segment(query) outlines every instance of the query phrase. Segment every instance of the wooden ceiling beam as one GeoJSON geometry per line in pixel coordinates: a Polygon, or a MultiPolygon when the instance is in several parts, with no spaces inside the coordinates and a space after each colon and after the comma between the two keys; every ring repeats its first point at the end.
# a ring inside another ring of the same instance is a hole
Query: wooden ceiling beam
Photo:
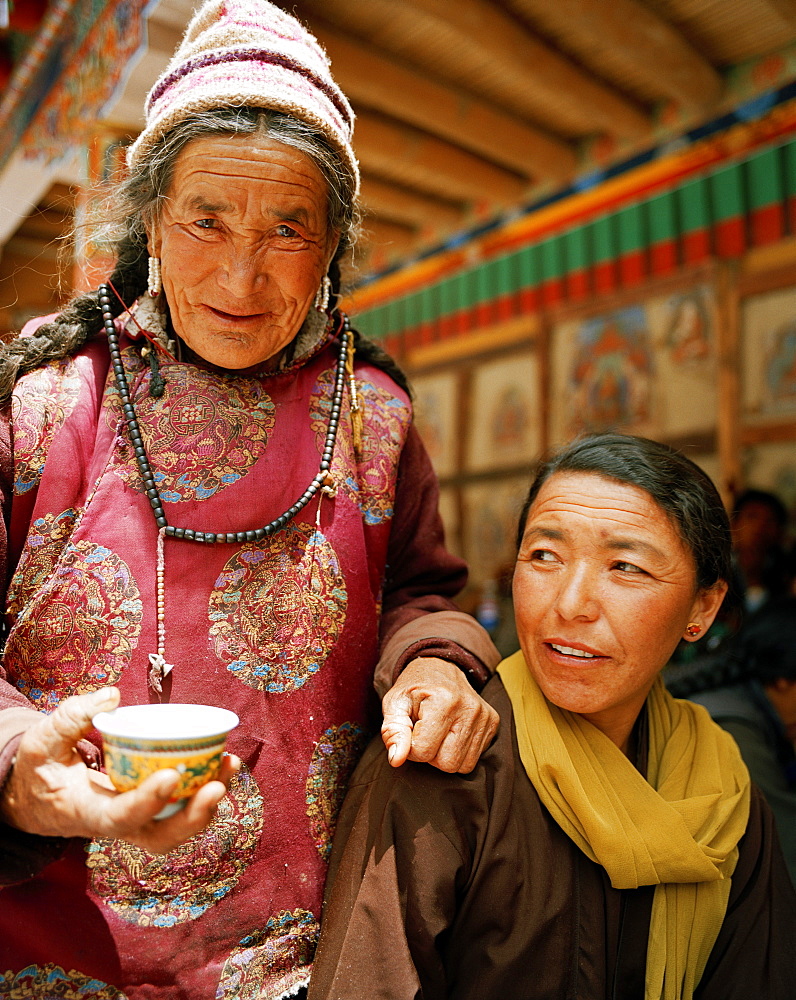
{"type": "Polygon", "coordinates": [[[549,0],[512,0],[512,7],[533,23],[538,19],[543,24],[577,25],[578,31],[593,39],[598,39],[601,47],[611,51],[611,57],[632,68],[635,73],[647,78],[651,89],[689,109],[700,110],[713,106],[720,98],[723,88],[722,75],[687,40],[677,29],[637,0],[558,0],[552,5],[549,0]]]}
{"type": "Polygon", "coordinates": [[[370,254],[379,254],[389,256],[399,253],[406,253],[414,248],[416,234],[413,230],[383,219],[367,217],[363,221],[363,229],[362,236],[355,247],[355,253],[359,256],[370,254]]]}
{"type": "Polygon", "coordinates": [[[796,25],[796,0],[766,0],[767,5],[777,13],[787,24],[796,25]]]}
{"type": "Polygon", "coordinates": [[[315,26],[316,33],[331,59],[335,78],[352,102],[383,112],[448,140],[527,177],[539,177],[559,181],[569,179],[576,168],[576,153],[568,144],[491,107],[483,101],[430,79],[423,74],[325,27],[315,26]]]}
{"type": "Polygon", "coordinates": [[[365,210],[380,216],[401,221],[420,228],[438,227],[452,229],[460,227],[463,223],[463,206],[457,208],[454,204],[423,194],[402,188],[372,175],[364,175],[362,179],[362,202],[365,210]]]}
{"type": "Polygon", "coordinates": [[[638,139],[649,133],[651,117],[623,94],[592,76],[584,69],[529,32],[515,19],[487,0],[371,0],[365,3],[360,0],[300,0],[300,10],[311,15],[310,21],[334,18],[336,24],[356,35],[360,23],[361,33],[367,35],[376,17],[391,24],[412,26],[415,33],[437,40],[456,54],[462,64],[471,63],[482,72],[490,66],[512,79],[515,98],[521,100],[530,119],[539,113],[540,107],[563,108],[582,135],[604,132],[625,138],[638,139]]]}
{"type": "Polygon", "coordinates": [[[375,113],[360,111],[355,132],[355,149],[364,169],[404,184],[445,198],[467,202],[486,201],[501,204],[522,200],[527,185],[517,176],[489,163],[462,149],[410,127],[388,122],[375,113]]]}

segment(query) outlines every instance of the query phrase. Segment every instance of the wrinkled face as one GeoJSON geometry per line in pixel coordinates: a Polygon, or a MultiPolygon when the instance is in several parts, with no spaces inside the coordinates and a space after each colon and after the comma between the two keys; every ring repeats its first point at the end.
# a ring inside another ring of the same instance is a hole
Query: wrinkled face
{"type": "Polygon", "coordinates": [[[625,750],[633,724],[657,675],[668,660],[689,622],[698,622],[705,632],[717,611],[726,588],[722,583],[707,591],[697,591],[694,558],[666,514],[645,491],[594,474],[564,472],[550,476],[530,509],[516,566],[513,587],[516,620],[521,646],[530,670],[548,700],[559,707],[585,716],[625,750]]]}
{"type": "Polygon", "coordinates": [[[336,247],[338,234],[328,229],[327,218],[327,187],[318,167],[303,153],[274,140],[258,136],[231,137],[223,136],[196,140],[184,148],[177,161],[171,186],[154,233],[150,234],[150,253],[161,259],[163,286],[175,331],[193,351],[216,366],[238,370],[275,359],[297,334],[312,303],[336,247]]]}

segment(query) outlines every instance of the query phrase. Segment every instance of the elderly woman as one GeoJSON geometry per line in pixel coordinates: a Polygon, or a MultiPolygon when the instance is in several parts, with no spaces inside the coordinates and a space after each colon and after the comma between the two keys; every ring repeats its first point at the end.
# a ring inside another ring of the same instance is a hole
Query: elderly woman
{"type": "Polygon", "coordinates": [[[311,1000],[556,998],[710,998],[793,997],[796,901],[787,881],[769,810],[750,783],[735,744],[700,707],[670,698],[658,675],[681,637],[691,642],[708,628],[722,601],[730,568],[729,525],[718,494],[704,473],[682,456],[646,439],[607,435],[588,438],[566,449],[538,471],[521,516],[514,596],[521,651],[503,662],[484,694],[502,716],[498,737],[469,776],[443,775],[412,766],[391,773],[382,748],[371,746],[355,774],[338,826],[322,932],[310,989],[311,1000]]]}
{"type": "Polygon", "coordinates": [[[148,97],[145,128],[128,153],[130,172],[118,196],[126,226],[113,275],[99,290],[76,299],[58,316],[35,324],[4,353],[0,386],[6,404],[3,428],[5,644],[0,691],[0,899],[0,997],[269,998],[297,995],[308,981],[337,806],[374,718],[373,675],[385,697],[386,733],[395,766],[410,756],[450,770],[471,769],[495,731],[497,716],[471,689],[498,660],[485,633],[449,601],[465,580],[465,568],[444,550],[433,473],[412,423],[407,387],[387,358],[358,338],[338,308],[339,268],[356,220],[358,170],[351,144],[352,114],[316,41],[291,17],[263,0],[210,0],[197,12],[174,59],[148,97]],[[120,699],[126,704],[163,700],[217,704],[235,711],[242,721],[229,746],[237,757],[176,816],[154,820],[176,784],[173,770],[155,774],[134,791],[117,795],[102,772],[92,717],[120,699]]]}

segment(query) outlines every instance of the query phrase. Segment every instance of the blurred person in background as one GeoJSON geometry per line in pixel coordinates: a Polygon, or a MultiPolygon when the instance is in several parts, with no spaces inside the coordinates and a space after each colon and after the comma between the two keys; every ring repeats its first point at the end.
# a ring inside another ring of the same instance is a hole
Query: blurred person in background
{"type": "Polygon", "coordinates": [[[793,573],[786,552],[786,533],[788,514],[785,506],[775,494],[757,489],[748,489],[741,493],[735,501],[731,518],[734,556],[739,573],[745,608],[749,612],[757,610],[765,601],[789,592],[793,573]]]}
{"type": "Polygon", "coordinates": [[[796,597],[786,597],[768,602],[749,618],[739,634],[724,647],[719,654],[696,663],[692,671],[666,683],[676,697],[686,697],[705,706],[714,720],[734,737],[753,780],[764,794],[774,814],[792,881],[796,881],[796,597]]]}

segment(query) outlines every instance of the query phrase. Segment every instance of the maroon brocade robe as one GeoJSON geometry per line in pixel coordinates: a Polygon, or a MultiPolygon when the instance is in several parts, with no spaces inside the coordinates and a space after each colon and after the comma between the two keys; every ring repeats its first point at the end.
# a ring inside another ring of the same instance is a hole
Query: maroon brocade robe
{"type": "MultiPolygon", "coordinates": [[[[236,712],[242,721],[227,745],[244,763],[209,829],[163,858],[117,840],[70,841],[66,852],[34,876],[0,892],[0,997],[65,995],[86,998],[273,998],[290,995],[309,977],[336,810],[374,714],[372,680],[382,635],[423,614],[452,607],[445,598],[461,588],[464,570],[443,548],[433,474],[411,422],[410,400],[383,371],[358,363],[356,373],[364,403],[365,431],[360,458],[355,455],[346,392],[332,467],[339,488],[334,499],[313,500],[283,531],[260,543],[205,545],[165,538],[165,659],[175,667],[165,684],[169,701],[215,704],[236,712]]],[[[49,713],[67,695],[118,684],[124,705],[150,701],[148,654],[156,652],[156,526],[129,440],[103,336],[72,356],[23,376],[14,393],[10,424],[14,482],[8,532],[7,638],[0,708],[24,714],[25,706],[49,713]]],[[[317,473],[330,411],[338,344],[328,335],[317,348],[281,372],[237,376],[188,363],[164,362],[165,395],[149,396],[150,373],[134,342],[123,336],[122,353],[141,430],[170,524],[213,533],[257,529],[283,512],[301,495],[317,473]]],[[[25,840],[6,828],[7,842],[25,840]]]]}

